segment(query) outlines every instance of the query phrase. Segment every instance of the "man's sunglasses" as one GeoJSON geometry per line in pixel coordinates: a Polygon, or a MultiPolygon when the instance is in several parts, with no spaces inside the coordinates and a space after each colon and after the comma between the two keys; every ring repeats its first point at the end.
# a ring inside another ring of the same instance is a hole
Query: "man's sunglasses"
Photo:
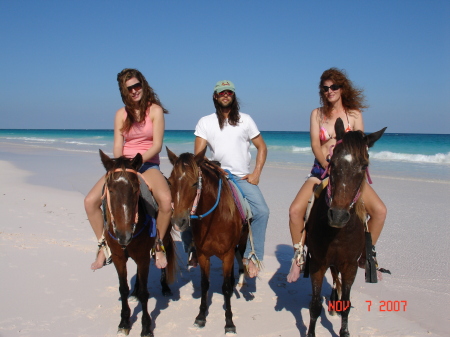
{"type": "Polygon", "coordinates": [[[341,88],[341,86],[336,84],[334,84],[330,86],[322,86],[322,88],[324,92],[328,92],[330,88],[333,91],[335,91],[341,88]]]}
{"type": "Polygon", "coordinates": [[[234,92],[229,90],[225,90],[225,91],[220,92],[219,91],[218,96],[222,96],[221,97],[226,95],[231,96],[235,95],[234,94],[234,92]]]}
{"type": "Polygon", "coordinates": [[[129,92],[132,92],[133,89],[137,91],[141,89],[142,88],[142,84],[139,82],[131,86],[128,86],[127,88],[129,92]]]}

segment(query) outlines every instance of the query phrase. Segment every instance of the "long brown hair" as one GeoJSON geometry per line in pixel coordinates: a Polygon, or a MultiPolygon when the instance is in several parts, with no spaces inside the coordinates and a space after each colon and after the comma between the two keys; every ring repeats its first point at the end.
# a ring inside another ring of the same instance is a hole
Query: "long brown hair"
{"type": "MultiPolygon", "coordinates": [[[[239,123],[240,117],[239,113],[240,107],[239,102],[235,94],[234,93],[232,103],[230,106],[230,112],[228,115],[228,124],[234,126],[235,126],[239,123]]],[[[220,129],[224,129],[223,128],[225,122],[225,118],[222,112],[224,109],[218,102],[216,98],[218,94],[215,91],[213,94],[213,100],[216,111],[216,114],[218,118],[220,129]]]]}
{"type": "Polygon", "coordinates": [[[125,108],[127,115],[121,130],[122,133],[129,131],[134,122],[138,122],[140,123],[145,122],[146,112],[149,107],[153,104],[159,105],[163,110],[164,113],[168,113],[168,110],[164,108],[159,98],[140,71],[135,69],[125,68],[117,75],[117,79],[123,103],[125,104],[125,108]],[[126,82],[135,77],[142,85],[142,99],[138,102],[134,102],[131,97],[126,85],[126,82]],[[139,111],[139,116],[137,119],[134,113],[135,109],[139,111]]]}
{"type": "Polygon", "coordinates": [[[323,107],[323,114],[327,117],[331,117],[332,105],[327,99],[323,90],[322,86],[325,81],[330,80],[335,84],[340,86],[341,90],[341,97],[343,106],[346,112],[350,114],[355,110],[359,110],[361,113],[363,109],[369,108],[368,107],[365,102],[365,97],[363,93],[363,90],[358,88],[353,85],[352,81],[348,79],[345,70],[341,70],[336,68],[331,68],[325,71],[324,71],[320,79],[319,89],[320,101],[323,107]]]}

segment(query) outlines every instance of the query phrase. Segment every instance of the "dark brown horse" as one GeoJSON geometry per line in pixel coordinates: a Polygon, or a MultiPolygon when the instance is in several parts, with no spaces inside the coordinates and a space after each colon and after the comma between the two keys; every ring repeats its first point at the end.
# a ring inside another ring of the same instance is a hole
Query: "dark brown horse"
{"type": "MultiPolygon", "coordinates": [[[[150,262],[150,251],[155,245],[155,237],[150,237],[151,225],[146,219],[145,207],[139,202],[140,185],[137,171],[142,164],[142,157],[139,153],[132,159],[121,158],[111,159],[100,150],[101,160],[107,172],[105,178],[105,195],[107,199],[105,231],[105,237],[112,254],[112,259],[117,271],[119,279],[119,289],[122,303],[121,318],[118,332],[128,335],[131,328],[130,319],[131,312],[128,303],[129,288],[127,280],[127,271],[126,262],[130,256],[137,264],[137,276],[134,290],[131,295],[138,298],[142,307],[142,329],[141,336],[153,336],[151,329],[151,320],[147,306],[149,294],[147,284],[150,262]]],[[[166,251],[168,264],[165,271],[162,271],[161,282],[164,291],[170,292],[166,281],[172,281],[175,273],[175,254],[173,241],[170,232],[172,227],[169,227],[163,241],[166,251]]]]}
{"type": "Polygon", "coordinates": [[[173,167],[169,180],[173,203],[172,225],[181,232],[191,226],[195,245],[201,270],[201,301],[200,310],[194,324],[199,327],[204,327],[206,323],[207,301],[207,295],[209,287],[210,257],[214,255],[222,260],[223,280],[222,290],[225,302],[225,316],[226,320],[225,333],[237,331],[232,319],[231,298],[235,282],[234,275],[234,268],[235,248],[239,244],[239,251],[243,254],[247,238],[243,230],[243,222],[235,203],[225,176],[219,168],[205,158],[205,150],[195,156],[190,153],[183,153],[178,157],[167,148],[168,155],[173,167]],[[197,206],[195,215],[195,205],[197,206]]]}
{"type": "Polygon", "coordinates": [[[365,247],[365,233],[364,225],[365,213],[363,204],[359,197],[360,191],[363,186],[369,162],[368,150],[383,134],[386,128],[366,136],[362,131],[345,132],[343,121],[339,117],[335,125],[336,138],[337,142],[329,164],[329,179],[328,188],[324,189],[317,200],[315,201],[306,225],[307,234],[306,239],[309,258],[308,262],[313,294],[310,306],[310,323],[308,331],[308,337],[314,337],[316,321],[322,312],[321,290],[324,274],[329,267],[333,277],[333,291],[331,300],[340,301],[338,307],[346,309],[341,311],[341,322],[340,337],[350,336],[348,329],[348,317],[350,309],[350,291],[358,269],[358,260],[365,247]]]}

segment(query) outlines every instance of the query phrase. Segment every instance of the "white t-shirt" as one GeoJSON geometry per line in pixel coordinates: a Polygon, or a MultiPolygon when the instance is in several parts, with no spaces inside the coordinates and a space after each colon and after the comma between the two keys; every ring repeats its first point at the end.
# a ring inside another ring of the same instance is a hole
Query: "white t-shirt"
{"type": "Polygon", "coordinates": [[[220,162],[223,169],[227,169],[233,174],[242,177],[250,173],[250,163],[251,157],[250,150],[251,140],[260,134],[260,133],[254,121],[248,114],[240,113],[240,120],[237,126],[233,126],[229,125],[226,119],[222,130],[220,129],[218,119],[216,113],[200,118],[196,126],[195,135],[206,140],[211,153],[211,160],[216,160],[220,162]]]}

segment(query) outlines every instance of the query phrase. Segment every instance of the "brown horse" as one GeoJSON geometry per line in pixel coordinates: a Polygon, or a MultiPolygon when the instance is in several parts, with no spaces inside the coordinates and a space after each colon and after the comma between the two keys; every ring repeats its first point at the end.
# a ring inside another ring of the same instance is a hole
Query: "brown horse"
{"type": "Polygon", "coordinates": [[[195,245],[201,270],[201,303],[199,313],[195,320],[194,326],[204,327],[206,323],[207,301],[207,294],[209,287],[210,257],[214,255],[222,260],[223,280],[222,290],[225,302],[225,316],[226,320],[225,333],[229,332],[236,333],[236,328],[232,320],[231,299],[235,282],[234,275],[234,268],[235,248],[239,243],[239,250],[243,256],[247,238],[246,233],[243,229],[243,222],[234,201],[232,193],[222,170],[205,158],[206,149],[196,155],[189,153],[183,153],[178,157],[167,148],[169,159],[173,166],[169,181],[173,203],[172,225],[181,232],[191,226],[195,245]],[[198,215],[194,215],[196,209],[198,215]]]}
{"type": "Polygon", "coordinates": [[[330,300],[337,300],[338,307],[346,309],[341,311],[341,322],[340,337],[350,336],[348,329],[348,317],[350,309],[350,291],[358,269],[358,259],[365,248],[365,230],[364,225],[365,213],[363,204],[359,197],[360,191],[363,186],[369,163],[368,149],[382,136],[386,128],[366,136],[362,131],[345,132],[343,121],[339,117],[335,124],[335,130],[337,142],[329,164],[329,182],[327,188],[323,190],[318,199],[315,201],[306,225],[307,234],[306,239],[306,244],[308,248],[308,266],[311,279],[313,294],[310,306],[310,323],[307,336],[314,337],[316,321],[322,312],[321,290],[324,274],[329,267],[333,277],[333,292],[330,300]],[[342,281],[338,279],[340,273],[342,281]],[[339,299],[337,294],[342,294],[339,299]]]}
{"type": "MultiPolygon", "coordinates": [[[[105,178],[105,195],[107,199],[106,206],[105,238],[112,254],[112,259],[117,271],[119,279],[119,288],[122,304],[121,317],[118,332],[128,335],[131,328],[130,319],[131,312],[128,303],[129,288],[127,280],[127,270],[126,263],[129,256],[137,263],[137,276],[134,290],[131,296],[136,296],[140,301],[142,308],[142,329],[141,336],[153,336],[151,329],[151,320],[147,306],[149,294],[147,284],[150,261],[150,251],[155,245],[155,238],[150,235],[151,226],[146,219],[146,213],[140,201],[140,185],[137,171],[142,164],[142,156],[138,153],[132,160],[121,157],[112,160],[100,150],[100,157],[107,172],[105,178]]],[[[163,240],[168,260],[167,271],[162,270],[161,282],[164,292],[170,292],[166,281],[173,281],[175,270],[175,257],[174,245],[169,228],[163,240]]]]}

